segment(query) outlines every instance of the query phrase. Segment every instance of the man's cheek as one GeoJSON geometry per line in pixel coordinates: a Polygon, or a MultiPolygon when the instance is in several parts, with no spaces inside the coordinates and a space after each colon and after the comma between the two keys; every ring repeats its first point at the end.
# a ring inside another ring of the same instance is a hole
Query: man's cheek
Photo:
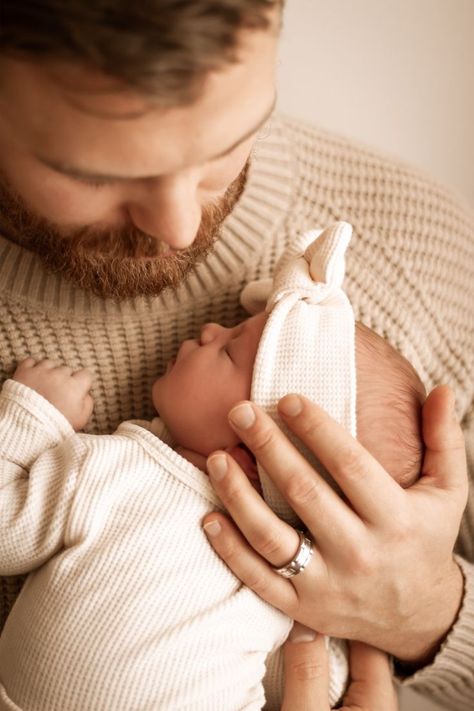
{"type": "Polygon", "coordinates": [[[60,225],[73,228],[78,226],[95,225],[109,223],[111,215],[115,210],[104,197],[94,195],[92,190],[87,188],[83,189],[63,184],[58,181],[50,181],[37,193],[31,194],[34,201],[33,209],[51,222],[60,225]]]}
{"type": "Polygon", "coordinates": [[[36,215],[58,226],[72,227],[99,224],[109,220],[116,208],[108,196],[88,186],[75,185],[72,180],[64,176],[56,175],[51,171],[47,171],[30,169],[25,171],[21,177],[17,172],[8,179],[11,186],[21,199],[27,209],[36,215]]]}

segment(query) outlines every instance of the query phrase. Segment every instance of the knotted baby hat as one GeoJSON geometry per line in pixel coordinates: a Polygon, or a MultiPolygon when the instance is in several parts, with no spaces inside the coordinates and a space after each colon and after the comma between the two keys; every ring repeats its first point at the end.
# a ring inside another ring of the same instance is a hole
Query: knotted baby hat
{"type": "MultiPolygon", "coordinates": [[[[277,264],[273,279],[250,283],[242,292],[241,302],[249,313],[257,313],[265,307],[268,317],[260,340],[254,367],[250,398],[272,417],[315,469],[334,485],[333,481],[313,454],[284,426],[277,413],[277,404],[280,398],[289,393],[299,393],[318,404],[355,437],[356,425],[355,320],[351,304],[342,287],[345,274],[345,253],[352,235],[352,226],[345,222],[339,222],[323,230],[312,230],[297,238],[277,264]]],[[[278,515],[292,525],[300,525],[298,519],[262,467],[258,465],[264,499],[278,515]]]]}

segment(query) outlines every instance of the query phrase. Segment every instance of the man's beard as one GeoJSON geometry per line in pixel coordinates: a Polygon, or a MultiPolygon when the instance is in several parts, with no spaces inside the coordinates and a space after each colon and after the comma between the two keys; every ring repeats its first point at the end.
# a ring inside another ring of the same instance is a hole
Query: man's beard
{"type": "Polygon", "coordinates": [[[244,189],[249,161],[230,185],[221,199],[203,207],[200,226],[193,243],[185,249],[169,252],[166,244],[134,227],[104,230],[87,227],[75,229],[66,234],[60,232],[54,224],[36,214],[28,208],[21,197],[0,177],[0,222],[8,238],[40,256],[41,260],[49,271],[59,273],[80,288],[93,292],[101,298],[110,298],[118,301],[141,296],[155,296],[167,288],[176,288],[185,278],[198,261],[202,261],[217,239],[222,222],[233,209],[244,189]]]}

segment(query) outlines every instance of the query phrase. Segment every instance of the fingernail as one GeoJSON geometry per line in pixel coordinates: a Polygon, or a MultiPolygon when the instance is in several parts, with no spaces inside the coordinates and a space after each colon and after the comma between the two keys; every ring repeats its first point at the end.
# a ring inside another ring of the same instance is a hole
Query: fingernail
{"type": "Polygon", "coordinates": [[[316,639],[317,633],[313,630],[312,630],[297,622],[295,622],[291,631],[289,635],[289,642],[296,643],[311,642],[316,639]]]}
{"type": "Polygon", "coordinates": [[[297,395],[288,395],[283,398],[278,404],[278,408],[280,412],[287,416],[294,417],[301,413],[303,408],[301,400],[297,395]]]}
{"type": "Polygon", "coordinates": [[[246,404],[239,405],[235,407],[230,411],[229,416],[230,421],[237,427],[244,430],[252,426],[255,421],[255,414],[253,409],[250,404],[244,403],[246,404]]]}
{"type": "Polygon", "coordinates": [[[226,456],[222,454],[218,454],[211,457],[207,460],[207,465],[209,472],[211,476],[214,480],[219,481],[226,475],[228,469],[228,465],[226,456]]]}
{"type": "Polygon", "coordinates": [[[220,533],[222,529],[220,524],[217,520],[213,520],[203,525],[204,530],[207,535],[211,537],[215,537],[216,536],[220,533]]]}

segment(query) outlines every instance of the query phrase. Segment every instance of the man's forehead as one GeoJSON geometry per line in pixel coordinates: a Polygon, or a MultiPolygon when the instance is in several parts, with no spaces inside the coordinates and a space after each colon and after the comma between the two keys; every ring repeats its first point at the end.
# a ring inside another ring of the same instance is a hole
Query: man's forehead
{"type": "MultiPolygon", "coordinates": [[[[60,160],[52,158],[40,151],[35,152],[35,157],[45,165],[59,172],[74,178],[89,180],[120,181],[124,181],[139,177],[140,179],[144,179],[157,177],[157,172],[147,175],[133,176],[129,174],[115,174],[101,172],[100,170],[95,170],[90,166],[86,166],[85,162],[77,163],[66,160],[60,160]]],[[[276,95],[275,95],[268,109],[263,112],[263,116],[254,124],[237,138],[230,143],[227,148],[212,155],[207,156],[206,162],[211,162],[224,157],[230,153],[252,136],[267,122],[274,110],[276,103],[276,95]]]]}
{"type": "Polygon", "coordinates": [[[182,154],[182,166],[205,162],[225,153],[248,134],[257,130],[272,111],[274,98],[274,69],[276,49],[276,37],[261,33],[260,42],[249,48],[245,59],[207,76],[202,94],[193,104],[162,107],[153,99],[122,85],[112,78],[79,67],[56,64],[41,66],[15,60],[2,60],[0,87],[1,112],[20,142],[28,141],[28,150],[41,148],[42,155],[57,163],[73,163],[72,167],[98,173],[133,175],[156,172],[148,168],[141,159],[133,166],[134,156],[148,156],[164,154],[165,173],[173,162],[171,154],[175,145],[182,154]],[[4,71],[9,61],[10,69],[4,71]]]}

